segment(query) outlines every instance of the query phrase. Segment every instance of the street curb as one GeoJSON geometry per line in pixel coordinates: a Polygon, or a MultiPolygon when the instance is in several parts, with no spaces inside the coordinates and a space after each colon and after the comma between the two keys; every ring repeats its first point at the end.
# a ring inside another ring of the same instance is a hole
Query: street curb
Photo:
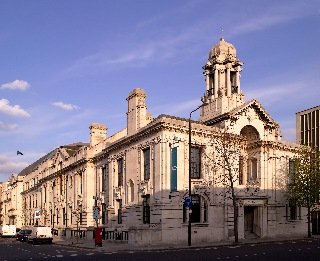
{"type": "Polygon", "coordinates": [[[112,247],[109,249],[103,246],[101,247],[94,247],[86,246],[85,242],[83,243],[75,243],[77,244],[70,243],[66,244],[62,242],[52,242],[56,245],[61,245],[75,248],[84,249],[88,249],[97,251],[101,251],[111,253],[125,253],[135,251],[135,252],[152,251],[156,251],[160,250],[167,251],[183,249],[198,249],[220,247],[233,246],[235,247],[245,245],[249,245],[266,244],[273,243],[288,242],[306,240],[320,240],[320,237],[312,237],[310,238],[306,237],[301,238],[289,238],[269,240],[257,241],[240,242],[236,244],[233,242],[223,242],[214,244],[207,245],[179,246],[151,246],[153,245],[146,246],[142,246],[138,248],[134,247],[126,249],[112,249],[112,247]]]}

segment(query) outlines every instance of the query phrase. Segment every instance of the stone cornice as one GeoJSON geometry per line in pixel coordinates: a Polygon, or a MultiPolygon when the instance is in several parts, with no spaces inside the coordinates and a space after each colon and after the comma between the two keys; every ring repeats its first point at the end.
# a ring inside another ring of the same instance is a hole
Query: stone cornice
{"type": "MultiPolygon", "coordinates": [[[[167,130],[175,132],[183,133],[187,134],[189,130],[188,119],[182,118],[166,115],[160,115],[145,127],[140,129],[137,133],[133,134],[134,135],[127,136],[113,143],[108,146],[100,153],[93,158],[94,162],[95,161],[101,160],[103,157],[108,155],[110,151],[112,151],[126,147],[144,138],[149,137],[154,134],[167,130]]],[[[192,129],[193,135],[209,136],[213,134],[213,128],[208,126],[198,121],[192,121],[192,129]]]]}
{"type": "Polygon", "coordinates": [[[39,180],[39,181],[36,185],[31,188],[28,189],[21,192],[22,195],[27,194],[33,191],[35,191],[44,184],[50,180],[51,180],[56,177],[64,175],[74,169],[82,165],[86,164],[88,160],[83,158],[83,159],[80,160],[69,165],[64,168],[53,173],[39,180]]]}
{"type": "Polygon", "coordinates": [[[282,150],[286,151],[297,152],[299,149],[299,145],[294,143],[290,143],[275,141],[265,141],[259,140],[249,143],[247,146],[248,149],[265,148],[270,148],[278,150],[282,150]]]}

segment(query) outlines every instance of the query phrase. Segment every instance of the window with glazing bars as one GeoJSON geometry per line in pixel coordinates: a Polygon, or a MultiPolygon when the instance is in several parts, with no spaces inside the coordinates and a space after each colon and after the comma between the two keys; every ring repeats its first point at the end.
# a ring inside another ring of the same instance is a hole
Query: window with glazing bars
{"type": "Polygon", "coordinates": [[[143,197],[143,223],[146,224],[150,224],[150,195],[147,195],[143,197]]]}
{"type": "Polygon", "coordinates": [[[123,185],[123,159],[121,158],[122,159],[118,159],[117,163],[118,169],[118,187],[124,186],[123,185]]]}
{"type": "Polygon", "coordinates": [[[150,178],[150,148],[148,148],[143,150],[143,172],[144,180],[149,180],[150,178]]]}
{"type": "Polygon", "coordinates": [[[200,157],[201,153],[201,149],[198,147],[191,147],[191,178],[198,179],[200,178],[200,174],[201,168],[200,169],[201,163],[201,159],[200,157]]]}

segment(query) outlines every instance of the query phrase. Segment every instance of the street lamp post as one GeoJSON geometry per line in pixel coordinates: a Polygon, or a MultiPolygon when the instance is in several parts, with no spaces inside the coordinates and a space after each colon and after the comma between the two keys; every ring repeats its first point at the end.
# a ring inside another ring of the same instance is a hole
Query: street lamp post
{"type": "MultiPolygon", "coordinates": [[[[202,104],[192,111],[190,112],[189,119],[189,182],[188,180],[189,186],[189,199],[191,203],[191,196],[192,198],[191,189],[191,162],[191,129],[192,131],[191,124],[191,119],[192,113],[204,106],[204,104],[202,104]]],[[[188,225],[188,246],[191,246],[191,218],[192,208],[192,204],[190,204],[189,208],[188,225]]]]}

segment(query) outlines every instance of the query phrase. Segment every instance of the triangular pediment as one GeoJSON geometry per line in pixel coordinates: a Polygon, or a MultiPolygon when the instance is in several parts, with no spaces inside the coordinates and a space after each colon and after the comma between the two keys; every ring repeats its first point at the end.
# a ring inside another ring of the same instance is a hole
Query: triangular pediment
{"type": "Polygon", "coordinates": [[[265,125],[270,127],[273,128],[279,128],[279,125],[270,115],[261,104],[261,103],[254,99],[250,101],[249,101],[238,107],[228,113],[229,118],[235,118],[238,116],[242,115],[246,115],[248,118],[257,116],[260,120],[264,122],[265,125]]]}
{"type": "Polygon", "coordinates": [[[265,129],[274,130],[274,135],[278,137],[281,136],[279,129],[279,125],[269,114],[257,100],[253,99],[253,100],[246,102],[234,109],[209,120],[204,122],[206,125],[213,126],[223,127],[227,126],[224,123],[228,125],[233,123],[231,122],[238,122],[237,125],[241,126],[241,124],[239,125],[239,119],[242,124],[249,125],[253,124],[257,127],[263,125],[265,129]]]}

